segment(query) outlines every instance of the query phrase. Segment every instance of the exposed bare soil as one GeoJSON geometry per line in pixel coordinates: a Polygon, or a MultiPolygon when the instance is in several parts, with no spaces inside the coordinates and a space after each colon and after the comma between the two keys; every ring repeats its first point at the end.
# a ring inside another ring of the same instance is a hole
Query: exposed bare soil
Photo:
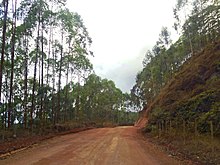
{"type": "Polygon", "coordinates": [[[156,146],[148,141],[139,133],[137,127],[127,126],[126,127],[102,128],[94,129],[74,134],[70,134],[56,137],[44,141],[29,148],[13,154],[5,159],[0,161],[0,165],[14,165],[12,164],[21,165],[27,165],[31,164],[38,165],[56,165],[89,164],[100,164],[135,165],[160,165],[190,164],[190,162],[184,162],[173,158],[162,151],[156,146]]]}
{"type": "Polygon", "coordinates": [[[35,144],[47,139],[53,138],[53,137],[67,134],[80,132],[83,131],[93,128],[91,127],[83,127],[81,128],[74,128],[66,131],[62,130],[58,131],[59,132],[54,132],[43,135],[34,135],[26,134],[26,136],[24,132],[24,135],[16,137],[17,138],[8,138],[3,141],[1,139],[0,144],[0,159],[4,159],[4,157],[9,155],[13,153],[18,151],[19,150],[23,150],[24,148],[28,148],[35,144]]]}

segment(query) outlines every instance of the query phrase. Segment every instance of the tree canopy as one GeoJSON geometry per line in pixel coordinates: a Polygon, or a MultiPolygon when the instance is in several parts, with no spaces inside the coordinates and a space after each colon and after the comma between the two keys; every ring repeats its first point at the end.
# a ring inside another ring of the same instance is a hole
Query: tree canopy
{"type": "MultiPolygon", "coordinates": [[[[70,122],[80,123],[85,122],[96,122],[100,124],[108,123],[118,123],[129,122],[129,117],[125,118],[128,108],[125,108],[125,103],[128,99],[115,85],[113,81],[102,79],[93,73],[93,66],[89,59],[94,55],[91,49],[92,40],[79,13],[73,12],[66,8],[66,0],[21,0],[18,5],[16,0],[9,1],[5,0],[0,3],[0,34],[2,37],[0,42],[1,52],[0,75],[0,99],[1,103],[0,112],[0,116],[1,128],[8,129],[17,124],[22,128],[28,129],[32,131],[37,130],[41,130],[47,126],[70,122]]],[[[131,112],[132,118],[130,122],[133,122],[135,116],[131,112]]]]}

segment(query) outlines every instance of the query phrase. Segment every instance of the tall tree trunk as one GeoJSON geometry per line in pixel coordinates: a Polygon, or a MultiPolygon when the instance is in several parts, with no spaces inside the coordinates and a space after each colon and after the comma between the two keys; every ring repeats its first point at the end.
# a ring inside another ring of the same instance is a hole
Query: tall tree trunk
{"type": "MultiPolygon", "coordinates": [[[[189,42],[189,43],[191,54],[192,56],[194,54],[193,49],[192,40],[190,34],[189,29],[187,29],[187,35],[189,42]]],[[[187,20],[186,9],[184,5],[184,12],[185,20],[187,20]]]]}
{"type": "Polygon", "coordinates": [[[28,86],[28,81],[27,83],[28,79],[28,45],[29,43],[27,38],[27,34],[25,31],[25,56],[24,63],[25,67],[24,76],[24,127],[26,130],[27,126],[27,118],[28,106],[27,108],[28,100],[28,92],[27,94],[28,86]]]}
{"type": "Polygon", "coordinates": [[[64,112],[65,110],[64,122],[68,121],[67,120],[67,112],[68,98],[68,89],[70,88],[67,88],[68,84],[69,70],[69,63],[67,64],[68,66],[66,76],[66,85],[65,98],[65,106],[64,104],[65,109],[64,112]]]}
{"type": "Polygon", "coordinates": [[[77,95],[76,102],[76,119],[79,120],[81,119],[80,110],[80,74],[78,71],[78,85],[77,83],[78,87],[77,95]]]}
{"type": "Polygon", "coordinates": [[[62,43],[61,47],[60,58],[59,68],[59,72],[58,87],[58,103],[57,116],[57,120],[56,118],[57,122],[58,123],[60,119],[61,100],[60,94],[61,90],[61,78],[62,70],[63,56],[63,35],[64,35],[62,30],[61,35],[61,43],[62,43]]]}
{"type": "MultiPolygon", "coordinates": [[[[50,86],[49,81],[49,71],[50,65],[49,61],[51,54],[51,26],[49,29],[49,41],[48,52],[47,63],[45,67],[46,71],[46,82],[45,87],[49,87],[50,86]]],[[[47,97],[48,91],[46,88],[43,98],[44,96],[44,101],[43,105],[44,109],[44,116],[43,114],[45,122],[47,123],[46,112],[48,108],[48,101],[47,97]]]]}
{"type": "MultiPolygon", "coordinates": [[[[50,59],[51,53],[51,43],[53,42],[52,38],[53,28],[52,22],[53,20],[52,15],[50,15],[49,24],[49,37],[48,42],[49,40],[48,47],[48,59],[49,59],[50,59]]],[[[47,62],[47,71],[46,84],[49,85],[49,73],[50,65],[49,60],[47,62]]],[[[52,3],[50,11],[53,11],[53,5],[54,5],[52,0],[52,3]]]]}
{"type": "MultiPolygon", "coordinates": [[[[52,73],[53,71],[52,80],[53,81],[52,84],[53,84],[52,91],[52,120],[54,126],[56,122],[55,104],[55,98],[54,94],[55,88],[55,65],[56,57],[55,52],[53,47],[52,50],[53,60],[52,73]]],[[[53,32],[51,37],[52,39],[52,44],[53,42],[53,32]]]]}
{"type": "Polygon", "coordinates": [[[68,87],[67,89],[69,74],[69,60],[70,62],[69,58],[70,52],[71,47],[70,49],[71,39],[69,42],[69,53],[67,57],[67,63],[66,78],[66,84],[65,99],[65,107],[64,105],[65,109],[64,112],[65,110],[64,123],[67,119],[67,115],[68,117],[67,112],[68,98],[68,87]]]}
{"type": "MultiPolygon", "coordinates": [[[[8,68],[6,71],[6,74],[5,83],[6,89],[10,89],[9,88],[9,78],[10,72],[8,68]]],[[[5,99],[6,101],[5,102],[3,101],[6,106],[4,107],[5,109],[6,111],[8,109],[8,102],[7,102],[9,99],[9,92],[10,91],[6,90],[5,97],[6,95],[5,99]]],[[[5,113],[4,119],[5,121],[4,125],[5,123],[5,128],[7,128],[7,111],[5,113]]],[[[8,61],[9,60],[8,57],[8,55],[6,60],[8,61]]]]}
{"type": "Polygon", "coordinates": [[[4,61],[5,50],[6,36],[6,26],[7,22],[8,8],[8,0],[4,0],[4,19],[3,24],[2,39],[2,44],[1,57],[0,72],[0,101],[1,103],[2,85],[2,79],[3,75],[4,61]]]}
{"type": "MultiPolygon", "coordinates": [[[[48,47],[48,55],[47,59],[50,59],[51,57],[51,52],[52,36],[53,31],[52,22],[52,15],[50,15],[49,28],[49,37],[48,42],[49,40],[48,47]]],[[[47,65],[46,76],[47,74],[46,79],[46,85],[49,86],[50,86],[49,81],[49,74],[50,66],[50,62],[51,61],[47,60],[47,65]]],[[[49,100],[48,102],[47,95],[48,91],[47,89],[44,97],[44,105],[45,111],[50,109],[48,107],[49,100]]],[[[52,121],[53,123],[53,109],[51,113],[52,121]]],[[[53,6],[53,1],[51,7],[50,11],[51,10],[52,12],[53,6]]],[[[45,120],[47,120],[46,118],[45,120]]]]}
{"type": "Polygon", "coordinates": [[[33,114],[35,107],[35,95],[36,85],[36,81],[37,65],[38,61],[39,47],[39,41],[40,25],[40,17],[39,15],[39,19],[37,31],[37,41],[36,50],[36,54],[34,68],[34,78],[33,82],[32,95],[32,103],[30,115],[30,125],[32,131],[33,129],[33,114]]]}
{"type": "Polygon", "coordinates": [[[13,32],[12,36],[11,45],[12,45],[11,52],[11,71],[10,84],[10,88],[9,103],[8,118],[8,127],[9,129],[12,123],[11,122],[11,112],[13,107],[12,106],[13,89],[13,85],[14,73],[14,63],[15,47],[15,42],[16,26],[16,21],[17,17],[16,19],[17,4],[17,0],[15,0],[15,11],[13,13],[14,15],[12,27],[12,34],[13,32]]]}
{"type": "Polygon", "coordinates": [[[44,85],[43,81],[44,75],[43,77],[44,73],[44,49],[43,45],[44,47],[43,38],[43,19],[42,17],[42,22],[41,26],[42,24],[41,31],[41,99],[40,114],[40,118],[41,124],[45,125],[44,124],[44,117],[43,106],[44,90],[44,85]]]}

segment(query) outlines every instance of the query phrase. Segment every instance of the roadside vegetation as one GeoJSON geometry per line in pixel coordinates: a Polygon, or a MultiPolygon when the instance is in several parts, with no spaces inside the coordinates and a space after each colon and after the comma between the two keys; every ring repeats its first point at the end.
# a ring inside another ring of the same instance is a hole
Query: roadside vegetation
{"type": "Polygon", "coordinates": [[[148,136],[152,137],[169,149],[175,151],[204,164],[218,164],[220,155],[219,141],[220,135],[220,66],[220,39],[219,35],[220,23],[220,6],[219,1],[199,0],[201,1],[194,0],[186,1],[182,0],[178,0],[173,12],[176,19],[174,26],[181,37],[174,43],[171,42],[170,32],[164,27],[161,32],[155,46],[147,52],[144,61],[143,59],[144,68],[141,72],[137,74],[136,83],[132,90],[132,95],[136,101],[136,105],[142,104],[144,107],[137,125],[144,127],[144,131],[148,136]]]}
{"type": "Polygon", "coordinates": [[[90,47],[92,41],[80,15],[78,13],[69,11],[66,7],[66,0],[24,0],[20,1],[12,0],[5,0],[0,2],[0,33],[1,37],[0,46],[1,50],[0,77],[0,142],[4,142],[21,137],[35,136],[48,134],[54,132],[68,131],[74,128],[85,127],[97,127],[133,124],[137,117],[137,113],[132,108],[132,101],[130,95],[123,92],[115,86],[114,82],[106,79],[102,79],[94,73],[93,66],[90,60],[94,55],[90,47]]]}

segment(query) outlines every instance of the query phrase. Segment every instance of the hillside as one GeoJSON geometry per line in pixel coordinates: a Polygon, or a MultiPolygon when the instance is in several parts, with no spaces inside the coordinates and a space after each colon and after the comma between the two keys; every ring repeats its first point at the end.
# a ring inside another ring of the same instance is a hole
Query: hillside
{"type": "Polygon", "coordinates": [[[160,92],[153,102],[141,111],[140,116],[141,116],[135,126],[141,127],[144,132],[147,132],[158,140],[155,141],[168,147],[168,150],[174,150],[176,152],[182,153],[185,157],[198,161],[203,164],[218,164],[220,161],[219,157],[220,151],[219,145],[220,127],[220,42],[211,44],[199,52],[194,54],[188,61],[183,64],[173,78],[162,88],[160,92]]]}
{"type": "Polygon", "coordinates": [[[202,118],[205,117],[210,120],[215,120],[217,123],[217,118],[220,117],[219,114],[218,106],[220,103],[220,43],[219,42],[210,45],[200,52],[199,52],[194,55],[181,67],[179,72],[173,77],[161,91],[152,104],[143,110],[142,115],[137,124],[137,126],[143,127],[146,123],[146,119],[153,120],[152,113],[159,113],[156,117],[154,114],[154,120],[158,117],[162,118],[163,115],[169,118],[177,117],[177,114],[182,114],[185,119],[189,119],[193,120],[198,117],[202,118]],[[160,112],[156,111],[160,108],[160,112]]]}

